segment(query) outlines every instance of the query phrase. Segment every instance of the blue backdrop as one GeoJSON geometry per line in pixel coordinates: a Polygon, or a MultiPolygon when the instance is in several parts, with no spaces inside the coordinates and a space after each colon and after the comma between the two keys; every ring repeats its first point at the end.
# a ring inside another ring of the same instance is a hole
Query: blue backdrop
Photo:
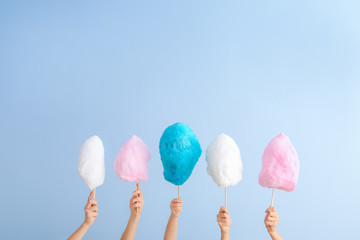
{"type": "MultiPolygon", "coordinates": [[[[271,190],[260,187],[257,180],[261,165],[261,155],[268,142],[280,132],[286,132],[299,154],[301,170],[297,189],[291,193],[276,191],[275,205],[280,215],[279,231],[285,239],[299,240],[308,239],[354,239],[359,236],[360,170],[360,79],[360,4],[358,0],[250,1],[157,1],[63,1],[1,1],[0,6],[0,145],[1,150],[0,173],[1,239],[65,239],[81,224],[89,191],[77,173],[77,160],[79,149],[85,139],[95,134],[101,136],[105,147],[106,177],[104,185],[98,188],[96,195],[99,205],[99,216],[84,239],[119,239],[126,225],[129,214],[128,202],[136,185],[118,180],[113,169],[114,160],[122,144],[135,133],[143,139],[152,152],[149,181],[140,185],[144,192],[145,204],[138,228],[136,239],[161,239],[170,213],[169,205],[172,198],[177,197],[177,188],[164,180],[158,148],[160,136],[168,125],[181,121],[189,125],[197,135],[204,151],[216,135],[225,133],[233,137],[241,150],[244,167],[243,181],[228,190],[228,206],[232,220],[231,235],[233,239],[269,239],[263,222],[265,209],[270,205],[271,190]]],[[[224,200],[224,190],[218,188],[206,172],[206,162],[203,153],[190,178],[180,189],[184,205],[178,228],[178,239],[219,239],[220,233],[215,217],[224,200]]]]}

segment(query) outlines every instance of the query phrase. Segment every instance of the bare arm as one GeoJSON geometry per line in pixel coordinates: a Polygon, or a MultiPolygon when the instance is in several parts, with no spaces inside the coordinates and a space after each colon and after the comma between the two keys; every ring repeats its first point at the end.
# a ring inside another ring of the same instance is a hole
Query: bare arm
{"type": "Polygon", "coordinates": [[[130,208],[131,212],[128,223],[124,232],[121,238],[121,240],[134,240],[141,212],[144,205],[143,193],[142,193],[137,184],[137,190],[133,192],[133,196],[130,200],[130,208]]]}
{"type": "Polygon", "coordinates": [[[276,227],[279,221],[279,216],[275,208],[273,207],[269,207],[266,211],[267,214],[264,221],[268,232],[272,239],[273,240],[283,240],[283,239],[277,231],[276,227]]]}
{"type": "Polygon", "coordinates": [[[219,225],[221,232],[221,240],[230,240],[229,230],[230,230],[231,221],[228,209],[225,207],[221,207],[219,212],[217,216],[217,221],[219,225]]]}
{"type": "Polygon", "coordinates": [[[97,206],[98,204],[96,200],[92,200],[93,194],[94,196],[94,192],[93,190],[90,194],[89,198],[88,196],[88,201],[85,207],[85,219],[83,223],[67,240],[81,240],[87,231],[94,222],[98,214],[98,210],[97,206]]]}
{"type": "Polygon", "coordinates": [[[67,240],[81,240],[87,231],[89,229],[90,225],[83,223],[67,240]]]}
{"type": "Polygon", "coordinates": [[[176,240],[177,238],[177,225],[180,213],[182,212],[182,201],[179,197],[178,199],[174,199],[172,200],[170,205],[171,213],[165,232],[164,236],[164,240],[176,240]]]}
{"type": "Polygon", "coordinates": [[[274,232],[270,233],[269,233],[272,239],[273,240],[283,240],[283,239],[277,231],[274,232]]]}
{"type": "Polygon", "coordinates": [[[140,216],[131,214],[129,218],[129,220],[126,228],[121,238],[121,240],[133,240],[135,237],[136,232],[138,223],[139,221],[139,217],[140,216]]]}

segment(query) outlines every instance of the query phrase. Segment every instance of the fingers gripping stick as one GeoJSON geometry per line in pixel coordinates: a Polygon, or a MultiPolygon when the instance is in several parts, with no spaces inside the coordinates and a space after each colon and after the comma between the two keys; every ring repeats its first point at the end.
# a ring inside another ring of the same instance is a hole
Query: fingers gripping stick
{"type": "MultiPolygon", "coordinates": [[[[140,183],[136,182],[136,190],[139,190],[139,184],[140,183]]],[[[139,209],[137,206],[136,210],[136,214],[138,214],[139,209]]],[[[137,193],[137,197],[140,197],[139,193],[138,195],[137,193]]]]}

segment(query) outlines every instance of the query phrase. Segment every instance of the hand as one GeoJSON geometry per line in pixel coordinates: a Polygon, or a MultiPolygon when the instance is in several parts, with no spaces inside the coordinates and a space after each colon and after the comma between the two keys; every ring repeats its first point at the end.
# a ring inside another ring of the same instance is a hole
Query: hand
{"type": "Polygon", "coordinates": [[[176,198],[171,201],[170,207],[171,211],[171,215],[175,217],[178,217],[182,211],[182,205],[183,203],[181,199],[180,198],[176,198]]]}
{"type": "Polygon", "coordinates": [[[228,209],[225,207],[221,207],[218,214],[217,215],[217,221],[221,230],[222,233],[228,233],[230,229],[231,221],[228,209]]]}
{"type": "Polygon", "coordinates": [[[93,195],[95,194],[94,189],[90,194],[88,198],[88,201],[84,209],[85,209],[85,219],[84,224],[90,226],[94,223],[95,220],[98,215],[98,210],[97,205],[98,207],[98,203],[97,201],[92,199],[93,195]]]}
{"type": "Polygon", "coordinates": [[[132,199],[131,197],[130,202],[129,207],[130,205],[131,214],[134,216],[140,216],[142,209],[144,205],[143,193],[142,192],[139,188],[139,186],[137,183],[137,191],[136,189],[133,193],[132,199]]]}
{"type": "Polygon", "coordinates": [[[265,217],[264,222],[268,232],[271,233],[277,232],[276,231],[276,227],[279,221],[279,216],[275,208],[274,207],[270,207],[264,212],[268,214],[265,217]]]}

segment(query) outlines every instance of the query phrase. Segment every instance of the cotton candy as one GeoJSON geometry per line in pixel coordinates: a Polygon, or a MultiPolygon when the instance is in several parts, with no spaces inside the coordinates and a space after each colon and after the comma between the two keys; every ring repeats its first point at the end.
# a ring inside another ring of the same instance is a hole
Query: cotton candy
{"type": "Polygon", "coordinates": [[[289,138],[284,134],[282,133],[270,141],[265,150],[262,157],[262,167],[261,171],[259,175],[259,184],[264,187],[273,188],[284,190],[289,192],[295,190],[296,185],[298,181],[299,172],[300,166],[296,150],[292,145],[289,138]]]}
{"type": "Polygon", "coordinates": [[[148,163],[151,157],[150,151],[146,145],[142,140],[142,139],[134,135],[129,139],[125,143],[120,149],[118,154],[115,160],[114,167],[115,172],[119,178],[123,180],[128,182],[135,181],[140,181],[144,182],[148,180],[148,174],[149,170],[148,167],[148,163]]]}
{"type": "Polygon", "coordinates": [[[184,184],[190,176],[202,152],[200,144],[196,136],[190,128],[186,124],[182,123],[175,123],[167,128],[162,135],[160,141],[159,148],[162,162],[164,170],[163,174],[165,179],[171,183],[178,186],[184,184]]]}
{"type": "Polygon", "coordinates": [[[212,177],[215,183],[220,187],[226,187],[235,185],[242,180],[242,174],[243,166],[241,158],[240,150],[235,142],[232,138],[225,134],[219,134],[213,141],[209,146],[206,153],[207,169],[208,174],[212,177]]]}
{"type": "Polygon", "coordinates": [[[101,140],[98,136],[93,136],[85,141],[81,147],[78,160],[78,172],[81,177],[89,189],[93,190],[104,183],[105,175],[104,153],[104,149],[103,144],[101,140]]]}

